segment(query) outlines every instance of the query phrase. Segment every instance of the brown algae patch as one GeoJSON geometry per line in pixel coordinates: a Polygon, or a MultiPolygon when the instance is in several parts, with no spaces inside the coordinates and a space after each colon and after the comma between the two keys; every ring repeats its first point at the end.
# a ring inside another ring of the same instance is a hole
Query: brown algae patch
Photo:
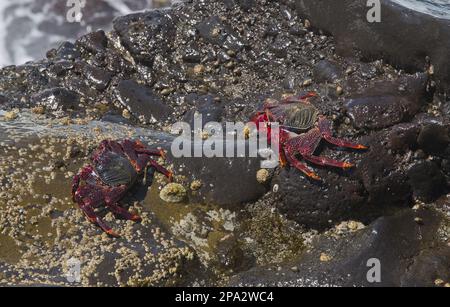
{"type": "Polygon", "coordinates": [[[3,234],[0,234],[0,261],[4,261],[4,262],[12,264],[17,263],[22,254],[19,247],[16,243],[15,240],[8,236],[3,234]]]}
{"type": "Polygon", "coordinates": [[[177,238],[185,242],[195,250],[203,265],[214,268],[217,264],[217,250],[218,246],[217,242],[230,235],[234,236],[234,231],[237,227],[236,218],[236,213],[230,211],[213,204],[201,204],[189,203],[186,196],[183,203],[171,203],[163,201],[160,197],[160,193],[163,183],[154,182],[150,189],[146,199],[144,201],[143,206],[154,213],[158,220],[177,238]]]}
{"type": "Polygon", "coordinates": [[[295,259],[305,250],[316,234],[314,231],[306,231],[296,223],[288,220],[277,212],[271,209],[274,207],[271,205],[274,200],[269,197],[256,202],[256,204],[247,206],[246,210],[248,215],[244,220],[240,221],[240,226],[238,231],[243,250],[252,255],[259,265],[264,265],[276,263],[281,263],[295,259]]]}

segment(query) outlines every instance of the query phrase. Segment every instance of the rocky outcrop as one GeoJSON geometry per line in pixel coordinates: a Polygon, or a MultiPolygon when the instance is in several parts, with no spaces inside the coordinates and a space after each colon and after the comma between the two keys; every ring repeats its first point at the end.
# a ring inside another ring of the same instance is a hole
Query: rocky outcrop
{"type": "MultiPolygon", "coordinates": [[[[46,59],[0,70],[0,100],[2,125],[17,132],[14,128],[28,118],[42,122],[41,126],[75,130],[75,136],[60,143],[50,137],[51,142],[66,145],[66,141],[86,152],[104,138],[140,138],[153,144],[173,139],[165,134],[173,123],[180,121],[192,123],[195,114],[202,114],[204,122],[247,121],[267,98],[280,99],[284,96],[314,91],[319,94],[310,102],[333,123],[333,135],[367,145],[367,150],[342,150],[323,141],[315,154],[355,164],[355,168],[346,170],[310,165],[323,181],[311,181],[293,167],[261,170],[260,158],[178,157],[168,152],[168,167],[172,167],[177,185],[164,188],[165,182],[155,181],[149,193],[150,201],[146,206],[132,205],[145,213],[154,212],[167,237],[149,223],[138,224],[121,221],[116,225],[126,232],[125,255],[115,253],[119,243],[105,237],[83,219],[79,211],[70,211],[60,222],[71,227],[66,237],[87,256],[95,245],[100,272],[117,273],[109,267],[131,259],[134,265],[130,271],[125,267],[124,280],[144,264],[144,281],[157,264],[163,269],[154,285],[164,284],[166,275],[185,286],[172,272],[187,260],[191,263],[196,259],[184,245],[172,244],[176,252],[174,262],[142,264],[142,259],[154,247],[159,248],[178,235],[201,256],[202,262],[220,271],[252,267],[252,254],[268,263],[281,261],[283,277],[260,267],[239,276],[238,282],[291,282],[299,277],[292,269],[290,274],[284,257],[273,256],[281,246],[297,246],[291,251],[278,253],[297,258],[301,245],[293,237],[302,241],[304,232],[320,231],[323,235],[310,255],[306,254],[294,264],[298,272],[322,283],[323,272],[330,274],[332,285],[365,285],[360,264],[370,255],[380,258],[385,265],[386,285],[430,284],[430,272],[443,279],[448,278],[444,270],[447,251],[436,238],[444,219],[433,210],[416,213],[408,208],[424,202],[431,206],[449,192],[450,164],[449,108],[444,96],[434,95],[433,69],[424,74],[425,56],[429,55],[441,88],[445,88],[445,80],[436,50],[415,49],[406,43],[398,49],[406,56],[395,63],[396,43],[388,44],[391,32],[374,40],[385,52],[355,56],[343,57],[336,50],[365,43],[354,38],[355,45],[348,44],[350,36],[340,36],[339,25],[335,37],[311,31],[311,26],[321,26],[321,15],[306,21],[298,14],[313,14],[314,10],[295,10],[295,3],[323,9],[322,16],[327,16],[326,1],[185,1],[169,9],[144,12],[118,18],[111,32],[94,32],[49,51],[46,59]],[[365,230],[337,240],[328,232],[336,225],[349,220],[356,220],[370,226],[365,230]],[[183,197],[181,203],[164,202],[159,192],[171,193],[171,187],[176,187],[183,197]],[[267,233],[266,224],[277,231],[277,244],[262,242],[267,233]],[[237,215],[245,223],[252,220],[245,234],[240,233],[232,222],[237,215]],[[260,205],[262,221],[252,215],[257,211],[247,210],[263,199],[260,205]],[[391,63],[408,66],[408,73],[383,62],[382,58],[391,59],[391,63]],[[156,242],[146,239],[149,233],[164,240],[156,242]],[[438,267],[427,266],[431,259],[437,259],[438,267]],[[160,131],[151,135],[152,143],[148,136],[149,129],[160,131]],[[265,248],[272,250],[264,258],[265,248]],[[259,239],[251,241],[256,231],[259,239]],[[284,240],[296,244],[283,245],[284,240]],[[416,239],[423,232],[424,240],[416,239]]],[[[44,148],[43,165],[39,169],[46,181],[56,178],[69,190],[72,173],[88,159],[88,155],[80,155],[75,165],[70,151],[63,162],[54,160],[49,167],[46,159],[55,147],[44,148]],[[73,167],[67,175],[65,167],[73,167]]],[[[58,188],[50,192],[63,205],[70,206],[70,191],[58,188]]],[[[7,202],[12,215],[25,220],[26,215],[15,213],[19,207],[7,202]]],[[[3,142],[0,147],[11,156],[19,151],[3,142]]],[[[11,225],[9,214],[3,220],[15,235],[18,225],[11,225]]],[[[21,158],[33,157],[34,153],[20,147],[21,158]]],[[[10,181],[9,161],[5,160],[5,183],[10,181]]],[[[348,13],[359,6],[344,8],[340,4],[333,17],[343,10],[348,13]]],[[[90,274],[93,284],[108,278],[107,274],[99,277],[90,274]]],[[[204,130],[201,137],[206,143],[212,137],[204,130]]],[[[31,165],[26,159],[16,164],[23,167],[31,165]]],[[[66,157],[66,153],[55,152],[53,158],[66,157]]],[[[11,266],[11,276],[21,274],[11,266]]],[[[47,216],[49,224],[57,218],[47,216]]],[[[45,250],[36,249],[40,257],[45,250]]],[[[165,249],[170,260],[172,251],[165,249]]],[[[170,141],[163,147],[170,150],[170,141]]],[[[322,25],[327,30],[329,20],[322,25]]],[[[57,249],[57,257],[64,249],[57,249]]],[[[34,186],[24,192],[34,191],[34,186]]],[[[28,221],[21,220],[21,227],[28,221]]]]}
{"type": "Polygon", "coordinates": [[[407,210],[391,217],[384,217],[379,219],[365,229],[345,236],[339,239],[326,237],[319,238],[308,253],[304,253],[297,261],[281,266],[273,266],[258,268],[242,273],[234,277],[230,283],[231,286],[339,286],[394,287],[435,286],[435,280],[448,280],[450,276],[448,268],[450,264],[450,248],[445,242],[449,238],[442,237],[440,233],[449,227],[443,223],[441,214],[425,209],[418,211],[407,210]],[[377,265],[379,270],[379,275],[369,271],[377,265]],[[367,277],[379,277],[378,281],[367,277]]]}
{"type": "Polygon", "coordinates": [[[361,51],[362,60],[376,60],[382,58],[394,65],[410,71],[422,71],[427,64],[426,57],[428,56],[434,66],[436,77],[440,82],[442,91],[450,92],[450,20],[441,19],[408,9],[389,0],[381,0],[381,23],[368,23],[367,14],[370,8],[366,1],[352,0],[335,1],[331,0],[296,0],[297,9],[300,15],[311,20],[313,27],[331,33],[336,39],[338,53],[345,56],[353,56],[361,51]]]}

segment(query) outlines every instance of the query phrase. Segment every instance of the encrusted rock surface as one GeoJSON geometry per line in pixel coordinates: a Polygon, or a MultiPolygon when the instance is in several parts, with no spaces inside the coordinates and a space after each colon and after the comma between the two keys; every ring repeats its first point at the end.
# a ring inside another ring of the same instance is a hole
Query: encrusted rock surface
{"type": "MultiPolygon", "coordinates": [[[[417,58],[411,60],[408,73],[385,63],[382,52],[368,62],[354,56],[344,57],[335,51],[348,41],[340,36],[332,37],[321,31],[312,31],[316,19],[306,21],[300,17],[299,1],[282,0],[226,1],[193,1],[177,4],[169,9],[138,13],[118,18],[111,32],[94,32],[49,51],[45,60],[0,69],[0,146],[3,151],[0,199],[0,243],[15,247],[16,254],[0,255],[8,274],[1,276],[0,283],[18,282],[23,275],[27,283],[66,283],[46,274],[29,274],[31,258],[52,259],[52,267],[39,264],[39,270],[59,269],[68,256],[77,255],[86,264],[93,253],[95,261],[83,284],[205,285],[213,283],[224,284],[230,276],[258,265],[280,264],[283,273],[288,262],[303,255],[309,247],[315,252],[294,263],[298,272],[311,272],[312,281],[322,284],[320,273],[322,262],[329,262],[329,271],[346,273],[349,258],[360,262],[373,253],[383,258],[387,268],[396,264],[400,268],[387,273],[386,285],[415,284],[430,285],[429,271],[448,279],[444,268],[449,246],[437,244],[436,233],[446,234],[439,226],[448,222],[448,202],[450,167],[449,102],[445,95],[435,95],[437,80],[441,89],[445,82],[435,56],[431,56],[437,73],[433,75],[417,58]],[[324,181],[313,183],[292,167],[270,170],[264,181],[258,179],[260,158],[175,158],[169,151],[167,165],[188,195],[179,203],[166,203],[158,196],[167,183],[158,176],[141,200],[130,204],[149,218],[148,223],[136,224],[118,221],[116,227],[125,232],[125,238],[116,242],[102,236],[98,229],[87,223],[70,201],[70,178],[88,158],[90,150],[103,138],[140,138],[168,149],[174,136],[167,136],[171,124],[181,120],[192,123],[196,114],[202,114],[204,121],[246,121],[267,97],[277,98],[314,90],[320,95],[311,102],[333,122],[334,135],[370,146],[366,151],[341,150],[324,142],[316,153],[356,164],[356,168],[346,171],[311,166],[324,181]],[[46,226],[31,227],[40,219],[22,213],[35,206],[58,214],[44,213],[46,226]],[[73,138],[54,136],[63,126],[76,135],[79,129],[89,128],[89,133],[73,138]],[[343,223],[349,226],[351,237],[334,238],[332,228],[343,223]],[[429,205],[416,221],[410,208],[424,203],[429,205]],[[38,249],[20,241],[30,235],[38,245],[38,249]],[[28,144],[28,133],[20,129],[35,131],[32,139],[43,144],[28,144]],[[429,259],[438,259],[439,267],[428,270],[429,259]],[[399,233],[408,236],[403,245],[396,246],[399,233]],[[47,244],[44,236],[52,237],[59,230],[62,234],[47,244]],[[407,273],[402,259],[410,259],[411,271],[407,273]],[[312,245],[312,237],[317,235],[326,241],[312,245]],[[154,265],[160,267],[157,276],[152,275],[154,265]],[[426,236],[421,240],[416,236],[420,229],[426,236]],[[156,261],[142,264],[146,256],[156,261]],[[162,255],[150,253],[154,248],[161,251],[162,255]],[[38,154],[39,163],[29,160],[38,154]],[[151,232],[156,241],[146,237],[151,232]],[[30,184],[25,191],[24,180],[30,184]],[[436,207],[434,201],[445,204],[436,207]]],[[[259,267],[238,276],[238,283],[272,283],[275,274],[259,267]]],[[[351,265],[352,279],[332,278],[331,284],[361,284],[359,266],[351,265]]],[[[299,277],[292,272],[280,280],[289,284],[299,277]]]]}
{"type": "Polygon", "coordinates": [[[305,253],[296,261],[279,266],[270,266],[254,269],[236,276],[230,281],[230,286],[356,286],[378,286],[397,287],[434,286],[437,279],[446,280],[450,279],[450,273],[448,269],[450,257],[450,248],[448,244],[448,235],[449,225],[442,221],[442,216],[428,209],[423,209],[418,211],[406,210],[393,216],[380,218],[362,230],[357,231],[351,230],[346,234],[339,234],[336,228],[329,234],[317,238],[309,251],[305,253]],[[374,263],[379,263],[379,276],[368,271],[374,267],[374,263]],[[380,278],[375,280],[369,280],[367,276],[380,278]],[[371,258],[377,262],[368,262],[371,258]],[[446,237],[441,235],[447,233],[446,237]]]}

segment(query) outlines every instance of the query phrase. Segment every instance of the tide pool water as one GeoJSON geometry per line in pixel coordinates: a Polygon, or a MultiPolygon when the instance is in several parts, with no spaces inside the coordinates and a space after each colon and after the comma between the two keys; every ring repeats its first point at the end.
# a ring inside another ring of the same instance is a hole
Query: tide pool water
{"type": "Polygon", "coordinates": [[[436,17],[450,20],[450,0],[391,0],[394,2],[400,4],[413,10],[428,14],[436,17]]]}

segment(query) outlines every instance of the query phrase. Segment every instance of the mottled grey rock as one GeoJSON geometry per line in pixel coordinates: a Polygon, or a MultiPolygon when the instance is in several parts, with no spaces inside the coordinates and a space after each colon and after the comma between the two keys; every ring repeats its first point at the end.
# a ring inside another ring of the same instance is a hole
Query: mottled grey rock
{"type": "Polygon", "coordinates": [[[424,125],[420,131],[417,140],[417,142],[422,150],[423,149],[426,153],[431,154],[435,154],[439,155],[445,151],[450,143],[449,131],[448,127],[435,123],[430,123],[424,125]]]}
{"type": "Polygon", "coordinates": [[[175,19],[169,10],[153,10],[143,13],[138,13],[132,14],[115,19],[113,24],[114,30],[118,33],[123,44],[135,59],[143,64],[151,66],[156,55],[170,51],[172,47],[172,39],[175,35],[175,19]]]}
{"type": "Polygon", "coordinates": [[[156,96],[152,89],[144,85],[139,84],[133,80],[125,80],[120,82],[116,89],[117,98],[124,106],[128,108],[133,115],[138,118],[142,117],[147,121],[165,121],[170,113],[170,108],[164,104],[158,96],[156,96]]]}
{"type": "Polygon", "coordinates": [[[314,68],[313,73],[314,78],[316,82],[321,83],[327,82],[332,83],[338,79],[342,77],[342,70],[334,63],[327,60],[323,60],[319,62],[318,62],[314,68]]]}
{"type": "Polygon", "coordinates": [[[77,44],[81,46],[90,52],[95,53],[101,52],[105,50],[107,46],[108,42],[108,40],[103,30],[98,30],[100,31],[92,32],[83,36],[79,39],[77,40],[77,44]]]}
{"type": "Polygon", "coordinates": [[[355,127],[360,129],[364,128],[369,129],[379,129],[389,127],[399,123],[411,120],[413,116],[417,114],[421,107],[427,100],[427,91],[428,77],[424,74],[420,74],[415,76],[404,78],[395,82],[384,81],[375,83],[373,86],[347,100],[345,106],[348,114],[352,120],[355,127]],[[398,87],[403,87],[401,92],[398,87]]]}
{"type": "Polygon", "coordinates": [[[416,164],[411,167],[408,172],[409,181],[412,187],[415,196],[422,200],[429,201],[435,200],[449,189],[446,178],[438,166],[433,162],[429,161],[425,161],[416,164]]]}
{"type": "MultiPolygon", "coordinates": [[[[255,201],[265,194],[267,190],[267,186],[262,184],[257,181],[256,173],[261,167],[261,158],[243,157],[228,158],[224,157],[201,158],[189,157],[173,158],[171,151],[168,158],[174,165],[174,170],[177,175],[182,175],[186,177],[188,185],[195,180],[201,181],[201,188],[195,191],[188,191],[189,202],[194,203],[210,203],[230,207],[235,207],[247,202],[255,201]]],[[[248,141],[244,144],[240,143],[236,143],[235,148],[244,146],[248,152],[248,141]]],[[[192,149],[201,148],[202,144],[194,143],[192,149]]]]}
{"type": "Polygon", "coordinates": [[[35,95],[31,98],[32,105],[37,105],[44,106],[48,110],[54,111],[75,109],[79,103],[79,97],[76,93],[71,91],[64,88],[57,87],[51,89],[45,90],[35,95]]]}
{"type": "Polygon", "coordinates": [[[314,242],[311,251],[304,253],[295,261],[277,266],[260,267],[239,274],[232,278],[229,286],[254,286],[258,285],[269,286],[360,286],[370,287],[392,286],[433,286],[436,279],[448,280],[450,276],[450,248],[437,233],[443,222],[441,214],[429,209],[421,210],[416,212],[408,209],[393,216],[380,218],[364,230],[338,238],[322,236],[314,242]],[[367,264],[370,259],[378,259],[380,264],[380,282],[370,283],[367,278],[369,270],[375,266],[367,264]],[[329,261],[320,261],[322,253],[329,257],[329,261]],[[422,223],[417,223],[415,218],[420,218],[422,223]],[[296,271],[292,269],[295,265],[296,271]]]}
{"type": "Polygon", "coordinates": [[[366,15],[369,9],[366,5],[366,1],[352,0],[337,1],[333,0],[296,0],[297,10],[300,15],[313,21],[313,28],[329,32],[334,36],[337,43],[337,53],[346,56],[355,56],[359,51],[364,60],[376,60],[383,58],[394,65],[399,66],[408,71],[423,71],[426,64],[426,56],[430,57],[435,67],[435,75],[441,82],[442,90],[450,91],[450,21],[438,18],[406,8],[389,0],[381,0],[382,23],[368,23],[366,15]],[[443,42],[437,46],[436,42],[443,42]]]}

